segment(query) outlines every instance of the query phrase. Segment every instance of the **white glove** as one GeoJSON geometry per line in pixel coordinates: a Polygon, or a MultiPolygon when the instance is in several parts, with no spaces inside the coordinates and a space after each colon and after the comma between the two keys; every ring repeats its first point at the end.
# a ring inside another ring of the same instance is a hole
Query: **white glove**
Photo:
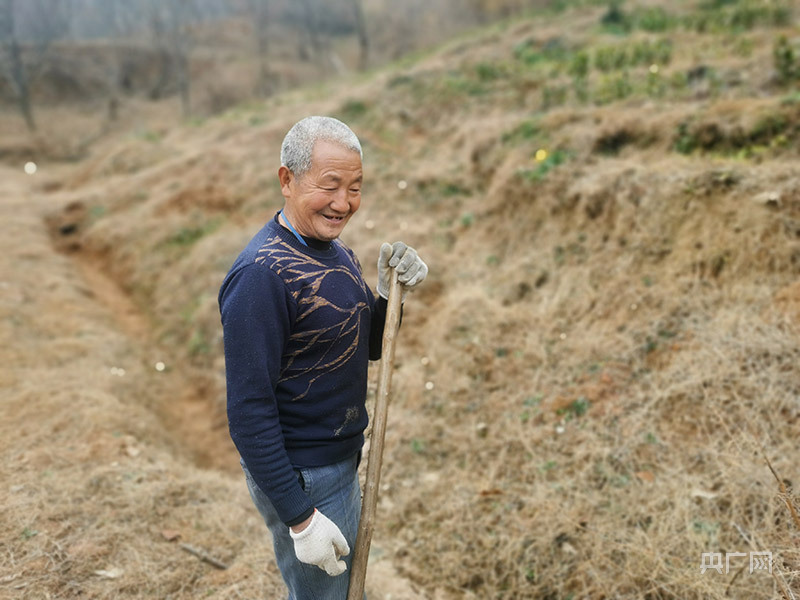
{"type": "Polygon", "coordinates": [[[339,527],[316,509],[308,526],[300,532],[296,533],[290,529],[290,535],[294,542],[295,553],[298,559],[304,563],[318,566],[331,576],[338,576],[346,571],[346,563],[338,558],[346,556],[351,552],[349,546],[339,527]]]}
{"type": "Polygon", "coordinates": [[[404,286],[402,296],[403,300],[407,290],[413,288],[424,280],[428,272],[428,268],[413,248],[398,240],[392,244],[386,243],[382,244],[378,261],[378,292],[381,297],[388,299],[390,276],[390,268],[395,268],[398,275],[398,281],[404,286]]]}

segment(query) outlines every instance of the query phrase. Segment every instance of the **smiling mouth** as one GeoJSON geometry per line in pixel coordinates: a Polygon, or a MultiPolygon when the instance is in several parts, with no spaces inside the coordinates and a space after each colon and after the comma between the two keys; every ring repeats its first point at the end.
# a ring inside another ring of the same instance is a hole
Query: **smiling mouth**
{"type": "Polygon", "coordinates": [[[337,224],[338,224],[344,221],[345,217],[341,216],[336,216],[322,215],[325,219],[332,223],[337,224]]]}

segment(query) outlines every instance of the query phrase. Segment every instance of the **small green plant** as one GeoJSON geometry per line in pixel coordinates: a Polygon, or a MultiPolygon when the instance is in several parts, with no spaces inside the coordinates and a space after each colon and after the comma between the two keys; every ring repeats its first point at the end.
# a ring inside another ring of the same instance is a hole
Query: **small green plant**
{"type": "Polygon", "coordinates": [[[543,63],[564,61],[568,54],[568,51],[560,40],[556,40],[550,41],[539,47],[535,41],[529,39],[518,44],[514,47],[513,54],[516,59],[529,66],[534,66],[543,63]]]}
{"type": "Polygon", "coordinates": [[[553,257],[556,264],[560,265],[564,263],[566,258],[566,251],[564,247],[559,245],[554,248],[553,253],[553,257]]]}
{"type": "Polygon", "coordinates": [[[579,397],[567,406],[558,410],[557,414],[564,416],[568,419],[583,416],[587,412],[591,405],[591,403],[586,397],[579,397]]]}
{"type": "Polygon", "coordinates": [[[443,196],[447,197],[462,196],[470,194],[470,190],[467,188],[457,183],[453,182],[445,182],[441,187],[440,191],[443,196]]]}
{"type": "Polygon", "coordinates": [[[451,72],[443,78],[441,91],[444,98],[462,98],[465,96],[480,96],[485,94],[488,90],[483,81],[479,81],[466,77],[463,73],[457,72],[451,72]]]}
{"type": "Polygon", "coordinates": [[[768,113],[759,117],[759,118],[753,126],[749,133],[749,138],[752,143],[761,144],[769,143],[776,137],[786,132],[790,125],[786,116],[778,113],[768,113]]]}
{"type": "Polygon", "coordinates": [[[141,131],[139,131],[137,136],[141,139],[150,143],[156,144],[162,142],[163,135],[159,132],[154,131],[148,129],[141,131]]]}
{"type": "Polygon", "coordinates": [[[684,121],[679,124],[675,139],[673,146],[674,150],[681,154],[689,155],[697,148],[697,140],[691,130],[688,122],[684,121]]]}
{"type": "Polygon", "coordinates": [[[795,91],[790,93],[781,99],[781,104],[785,106],[793,106],[800,105],[800,91],[795,91]]]}
{"type": "Polygon", "coordinates": [[[532,407],[540,405],[543,398],[542,394],[538,394],[533,396],[525,398],[523,405],[527,407],[532,407]]]}
{"type": "Polygon", "coordinates": [[[538,163],[537,167],[531,168],[523,168],[518,171],[518,175],[528,181],[541,181],[550,171],[564,163],[569,157],[569,152],[559,149],[550,153],[546,153],[546,157],[538,163]]]}
{"type": "Polygon", "coordinates": [[[668,77],[668,86],[677,96],[687,91],[689,87],[689,82],[687,73],[682,71],[676,71],[668,77]]]}
{"type": "Polygon", "coordinates": [[[652,32],[664,32],[674,27],[676,21],[674,17],[667,12],[663,7],[659,6],[641,8],[635,11],[632,17],[636,27],[645,31],[652,32]]]}
{"type": "Polygon", "coordinates": [[[193,332],[188,344],[189,353],[193,356],[204,354],[203,355],[210,353],[210,346],[202,330],[196,328],[193,332]]]}
{"type": "Polygon", "coordinates": [[[658,71],[649,71],[647,76],[646,91],[647,95],[653,98],[661,98],[665,96],[667,89],[667,84],[664,78],[660,75],[658,71]]]}
{"type": "Polygon", "coordinates": [[[587,51],[581,51],[574,54],[567,69],[568,73],[573,77],[573,89],[575,94],[575,98],[581,103],[587,102],[589,97],[589,85],[588,80],[590,69],[590,57],[587,51]]]}
{"type": "Polygon", "coordinates": [[[194,322],[196,312],[205,299],[205,294],[199,294],[201,295],[194,296],[182,306],[179,312],[180,316],[184,323],[191,324],[194,322]]]}
{"type": "Polygon", "coordinates": [[[21,536],[24,540],[28,540],[35,536],[39,534],[38,530],[33,529],[29,527],[25,527],[22,532],[21,536]]]}
{"type": "Polygon", "coordinates": [[[345,121],[354,120],[364,116],[368,112],[368,107],[366,103],[360,100],[350,99],[345,102],[340,109],[339,112],[345,121]]]}
{"type": "Polygon", "coordinates": [[[620,35],[629,33],[631,29],[632,25],[630,18],[621,8],[621,1],[615,0],[608,4],[607,10],[601,19],[601,24],[605,30],[611,33],[620,35]]]}
{"type": "Polygon", "coordinates": [[[568,87],[564,86],[545,86],[542,90],[542,110],[547,110],[553,107],[562,106],[566,101],[568,93],[568,87]]]}
{"type": "Polygon", "coordinates": [[[735,37],[734,46],[733,50],[736,55],[743,58],[750,58],[753,54],[755,47],[754,41],[751,39],[740,35],[735,37]]]}
{"type": "Polygon", "coordinates": [[[700,7],[700,11],[686,15],[683,19],[683,25],[688,29],[693,30],[699,33],[712,32],[723,33],[721,32],[736,33],[753,29],[760,26],[769,27],[783,27],[791,23],[791,9],[789,4],[785,2],[762,2],[755,0],[727,1],[721,0],[718,2],[707,2],[700,7]]]}
{"type": "Polygon", "coordinates": [[[600,105],[607,104],[627,98],[633,93],[633,87],[628,73],[625,72],[619,75],[605,77],[601,82],[595,94],[594,99],[596,103],[600,105]]]}
{"type": "Polygon", "coordinates": [[[656,65],[667,65],[671,62],[673,50],[672,42],[668,39],[661,39],[654,43],[648,40],[634,44],[630,54],[630,64],[647,66],[656,65]]]}
{"type": "Polygon", "coordinates": [[[191,246],[199,240],[216,230],[221,224],[220,220],[216,219],[204,224],[194,227],[182,227],[172,236],[166,242],[167,246],[184,247],[191,246]]]}
{"type": "Polygon", "coordinates": [[[796,80],[800,74],[800,70],[793,47],[785,36],[780,36],[773,46],[773,63],[779,79],[782,84],[787,84],[796,80]]]}
{"type": "Polygon", "coordinates": [[[692,527],[695,533],[707,535],[709,537],[714,537],[719,530],[720,526],[719,522],[713,522],[698,520],[692,522],[692,527]]]}
{"type": "Polygon", "coordinates": [[[522,141],[529,141],[540,137],[541,132],[538,120],[532,119],[531,119],[520,122],[515,128],[503,134],[502,139],[501,137],[503,143],[510,143],[522,141]]]}
{"type": "Polygon", "coordinates": [[[584,51],[579,51],[572,56],[568,68],[568,72],[573,78],[582,79],[588,77],[590,68],[590,58],[588,52],[584,51]]]}
{"type": "Polygon", "coordinates": [[[628,58],[627,47],[621,44],[619,45],[607,46],[598,48],[595,52],[594,59],[594,65],[599,71],[606,72],[620,70],[626,67],[628,63],[628,58]]]}
{"type": "Polygon", "coordinates": [[[701,8],[708,10],[718,10],[730,6],[738,4],[741,0],[707,0],[701,4],[701,8]]]}
{"type": "Polygon", "coordinates": [[[502,68],[498,64],[486,62],[481,62],[476,65],[475,70],[478,79],[483,82],[491,82],[503,78],[505,74],[502,68]]]}
{"type": "Polygon", "coordinates": [[[411,84],[415,81],[411,76],[407,75],[399,75],[390,79],[388,83],[387,82],[387,87],[391,89],[394,88],[404,86],[411,84]]]}

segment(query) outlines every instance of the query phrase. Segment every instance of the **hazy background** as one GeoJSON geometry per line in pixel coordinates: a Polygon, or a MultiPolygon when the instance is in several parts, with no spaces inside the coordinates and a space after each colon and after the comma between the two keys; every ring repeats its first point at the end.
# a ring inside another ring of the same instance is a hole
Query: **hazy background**
{"type": "Polygon", "coordinates": [[[36,128],[36,107],[70,102],[102,112],[105,101],[111,118],[115,118],[126,98],[160,99],[179,96],[184,116],[213,114],[249,99],[273,94],[285,89],[382,64],[416,50],[440,43],[458,31],[520,12],[523,7],[546,6],[547,2],[464,0],[410,0],[402,2],[375,0],[4,0],[0,5],[0,39],[3,49],[0,101],[9,106],[16,103],[31,129],[36,128]]]}

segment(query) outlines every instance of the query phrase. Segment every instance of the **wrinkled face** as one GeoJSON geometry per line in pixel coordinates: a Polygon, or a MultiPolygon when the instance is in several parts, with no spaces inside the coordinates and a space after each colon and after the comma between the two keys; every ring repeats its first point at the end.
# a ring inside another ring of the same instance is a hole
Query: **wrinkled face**
{"type": "Polygon", "coordinates": [[[279,178],[285,202],[284,214],[301,235],[325,241],[332,241],[339,236],[352,215],[358,210],[361,201],[362,163],[359,153],[332,142],[320,140],[314,144],[311,167],[307,173],[297,177],[283,165],[279,170],[279,178]]]}

